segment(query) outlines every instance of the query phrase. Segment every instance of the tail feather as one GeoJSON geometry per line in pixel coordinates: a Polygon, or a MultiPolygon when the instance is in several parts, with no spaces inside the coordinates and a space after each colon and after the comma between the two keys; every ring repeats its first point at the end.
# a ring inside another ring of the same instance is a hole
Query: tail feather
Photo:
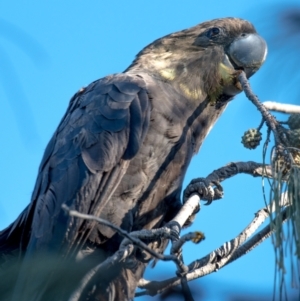
{"type": "Polygon", "coordinates": [[[14,258],[19,257],[26,246],[28,239],[29,238],[24,236],[24,230],[28,214],[28,205],[18,217],[15,221],[6,228],[0,232],[0,269],[9,261],[14,258]]]}

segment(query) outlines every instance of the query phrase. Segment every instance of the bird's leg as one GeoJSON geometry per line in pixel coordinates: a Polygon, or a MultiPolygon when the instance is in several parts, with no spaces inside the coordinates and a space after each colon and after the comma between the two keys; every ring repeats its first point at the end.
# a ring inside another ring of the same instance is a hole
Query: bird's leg
{"type": "MultiPolygon", "coordinates": [[[[190,198],[192,194],[198,194],[201,200],[205,200],[208,202],[204,205],[208,205],[212,203],[212,201],[220,199],[223,197],[223,189],[220,183],[221,182],[240,173],[250,174],[255,177],[264,175],[268,177],[273,175],[269,167],[270,166],[250,161],[247,162],[232,162],[221,168],[215,170],[205,178],[197,178],[191,181],[184,191],[183,196],[183,203],[185,203],[189,197],[190,198]]],[[[197,213],[200,207],[199,207],[194,210],[193,216],[197,213]]]]}

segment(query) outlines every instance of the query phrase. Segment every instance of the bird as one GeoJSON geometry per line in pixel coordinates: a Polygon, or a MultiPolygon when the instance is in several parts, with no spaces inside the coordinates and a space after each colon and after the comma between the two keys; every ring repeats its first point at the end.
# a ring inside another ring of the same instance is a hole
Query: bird
{"type": "MultiPolygon", "coordinates": [[[[95,81],[78,91],[71,99],[64,115],[46,148],[40,166],[30,203],[12,224],[0,232],[0,274],[7,271],[7,266],[16,265],[18,271],[11,281],[14,287],[7,300],[26,300],[30,301],[47,300],[66,300],[70,290],[95,262],[100,262],[117,251],[122,239],[113,229],[94,222],[72,217],[62,209],[62,204],[83,213],[101,217],[129,232],[162,227],[172,219],[182,206],[181,195],[184,177],[192,158],[199,150],[210,130],[233,98],[243,90],[237,78],[242,69],[249,79],[264,63],[267,53],[267,45],[251,23],[242,19],[229,17],[207,21],[190,28],[167,35],[154,41],[139,52],[133,62],[124,72],[110,75],[95,81]],[[73,284],[68,286],[62,276],[63,285],[54,276],[64,260],[72,263],[76,276],[73,284]],[[45,271],[39,270],[34,262],[48,256],[51,263],[45,271]]],[[[82,300],[132,300],[138,281],[143,274],[148,262],[136,261],[134,268],[121,267],[116,271],[108,271],[82,300]]]]}

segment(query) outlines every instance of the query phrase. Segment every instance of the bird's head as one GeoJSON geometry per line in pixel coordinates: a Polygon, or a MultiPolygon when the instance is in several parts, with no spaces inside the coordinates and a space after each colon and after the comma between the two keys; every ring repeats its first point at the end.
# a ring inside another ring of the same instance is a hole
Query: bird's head
{"type": "Polygon", "coordinates": [[[237,80],[237,76],[240,70],[244,70],[248,78],[254,74],[261,66],[264,62],[267,54],[267,45],[263,38],[259,36],[251,23],[242,19],[234,18],[224,18],[205,22],[185,30],[168,35],[155,41],[143,49],[139,54],[129,69],[143,69],[162,80],[170,83],[181,93],[191,99],[201,99],[209,97],[211,102],[215,102],[222,96],[228,99],[241,92],[241,87],[237,80]]]}

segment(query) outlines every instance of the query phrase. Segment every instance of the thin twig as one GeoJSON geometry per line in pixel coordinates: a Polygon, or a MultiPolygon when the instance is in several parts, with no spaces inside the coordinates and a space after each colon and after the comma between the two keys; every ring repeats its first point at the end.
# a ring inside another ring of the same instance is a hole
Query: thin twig
{"type": "Polygon", "coordinates": [[[264,105],[260,102],[258,98],[253,92],[251,89],[250,85],[246,76],[245,72],[241,71],[239,75],[238,74],[238,79],[240,82],[247,98],[253,103],[260,112],[264,119],[265,119],[266,123],[271,129],[274,135],[274,137],[276,144],[282,144],[281,137],[279,137],[279,134],[277,129],[280,125],[273,115],[268,111],[264,105]]]}
{"type": "Polygon", "coordinates": [[[91,215],[83,214],[78,212],[74,210],[70,210],[65,204],[61,206],[63,207],[62,208],[67,211],[70,216],[74,216],[83,219],[96,221],[102,224],[111,228],[117,232],[122,236],[126,238],[133,243],[133,244],[147,252],[152,256],[157,259],[164,261],[174,261],[176,264],[178,260],[176,257],[171,255],[166,255],[160,254],[154,251],[150,248],[135,235],[132,236],[131,234],[117,226],[104,219],[91,215]]]}
{"type": "Polygon", "coordinates": [[[194,299],[190,290],[186,276],[182,276],[184,277],[181,277],[181,285],[184,297],[184,300],[187,301],[194,301],[194,299]]]}

